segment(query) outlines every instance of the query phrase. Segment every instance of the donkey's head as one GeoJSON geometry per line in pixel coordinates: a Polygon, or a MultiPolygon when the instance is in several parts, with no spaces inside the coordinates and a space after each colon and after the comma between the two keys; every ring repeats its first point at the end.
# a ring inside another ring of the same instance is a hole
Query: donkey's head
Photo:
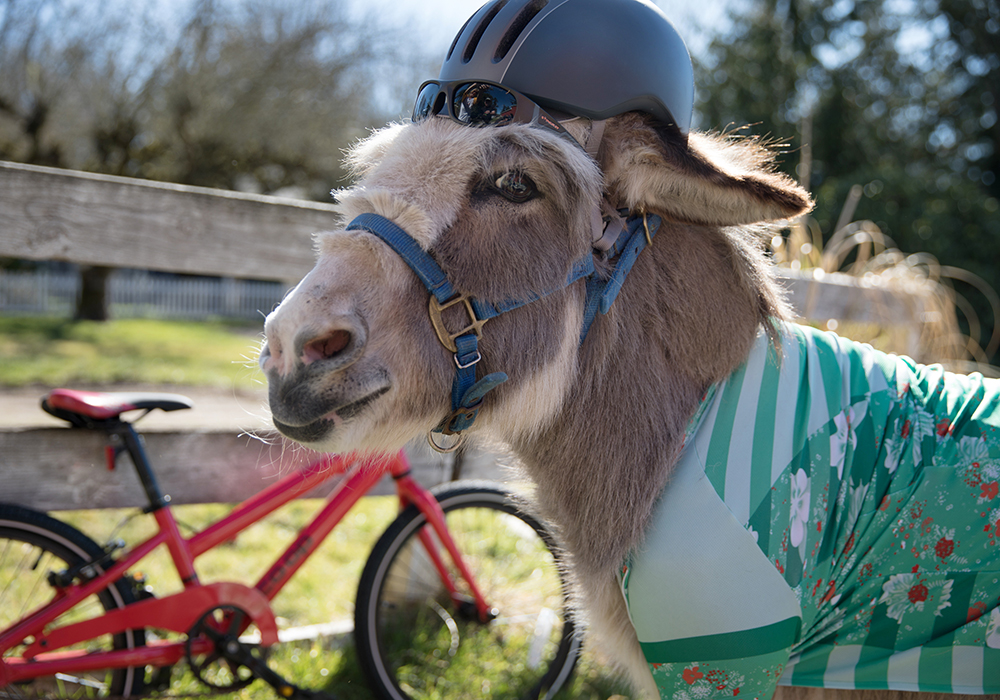
{"type": "MultiPolygon", "coordinates": [[[[664,220],[652,246],[672,246],[671,231],[678,222],[717,226],[785,218],[799,213],[807,204],[806,196],[787,180],[762,169],[762,152],[751,143],[733,143],[691,134],[686,140],[669,130],[657,130],[647,117],[629,114],[607,121],[599,165],[570,140],[535,126],[514,124],[500,128],[469,128],[441,118],[383,129],[355,148],[350,157],[360,182],[339,196],[346,223],[363,214],[376,214],[399,227],[440,266],[454,290],[497,307],[529,302],[487,321],[478,344],[478,377],[502,371],[509,380],[487,395],[481,420],[508,434],[536,430],[556,414],[576,376],[587,284],[584,279],[565,285],[579,261],[596,258],[599,276],[608,274],[594,245],[594,213],[605,194],[617,207],[659,215],[664,220]]],[[[415,435],[437,427],[451,412],[450,396],[456,368],[456,351],[443,343],[428,312],[429,290],[393,247],[366,227],[318,234],[318,263],[266,322],[267,344],[260,360],[268,375],[274,423],[285,435],[319,448],[335,450],[362,447],[393,450],[415,435]]],[[[441,322],[452,334],[470,324],[467,310],[460,304],[441,312],[441,322]]],[[[713,309],[699,309],[706,326],[715,323],[713,309]]],[[[585,141],[589,122],[569,125],[585,141]]],[[[718,246],[724,238],[706,237],[706,243],[718,246]]]]}
{"type": "MultiPolygon", "coordinates": [[[[501,129],[471,129],[443,119],[431,119],[420,124],[387,127],[356,147],[349,158],[361,182],[338,197],[347,223],[360,214],[374,213],[397,225],[438,262],[454,289],[494,304],[526,299],[563,286],[572,264],[590,250],[590,214],[602,187],[597,165],[578,147],[533,127],[516,125],[501,129]]],[[[267,345],[261,358],[271,384],[271,404],[276,426],[291,438],[328,449],[367,446],[390,449],[436,426],[449,413],[451,385],[456,371],[455,350],[444,347],[428,314],[429,291],[396,251],[367,229],[343,230],[317,235],[318,264],[266,321],[267,345]]],[[[503,370],[511,379],[503,393],[522,393],[525,411],[546,414],[555,409],[576,350],[569,337],[580,329],[579,309],[571,313],[567,292],[490,319],[479,348],[479,373],[503,370]],[[538,381],[551,385],[551,390],[534,390],[538,381]]],[[[470,322],[463,306],[443,310],[442,324],[456,331],[470,322]]]]}
{"type": "MultiPolygon", "coordinates": [[[[690,113],[690,97],[673,85],[655,99],[625,99],[609,90],[611,105],[582,107],[561,124],[524,95],[479,76],[475,81],[450,74],[448,57],[441,78],[420,90],[413,123],[385,127],[354,148],[349,157],[358,183],[338,196],[346,227],[317,235],[318,264],[268,318],[261,363],[268,376],[274,424],[287,436],[322,450],[366,449],[395,450],[418,433],[488,427],[507,440],[524,439],[551,424],[580,380],[580,368],[614,365],[609,348],[628,332],[649,335],[656,356],[670,355],[683,373],[702,385],[738,363],[762,320],[782,312],[745,230],[719,228],[789,218],[809,207],[808,196],[788,179],[770,172],[768,154],[756,144],[687,133],[687,118],[672,119],[670,110],[690,113]],[[653,236],[651,251],[639,256],[620,292],[655,310],[636,326],[627,313],[608,312],[605,286],[611,273],[622,270],[626,247],[641,250],[653,236]],[[591,333],[581,340],[603,296],[605,303],[591,333]],[[735,325],[717,321],[722,317],[740,317],[735,325]],[[632,217],[624,229],[617,211],[632,217]],[[725,347],[713,358],[710,347],[725,347]]],[[[540,3],[499,1],[484,6],[456,39],[455,62],[481,71],[494,64],[515,75],[512,58],[527,52],[524,36],[545,37],[539,28],[560,18],[557,8],[573,6],[593,15],[594,30],[607,44],[608,18],[622,16],[621,0],[540,3]],[[507,52],[502,61],[477,61],[475,50],[493,41],[507,52]],[[488,38],[496,22],[506,27],[504,34],[488,38]]],[[[655,8],[627,0],[632,24],[644,28],[665,22],[673,61],[678,39],[655,8]]],[[[551,41],[574,41],[565,28],[551,33],[551,41]]],[[[572,94],[554,101],[563,110],[572,108],[572,94]]],[[[647,47],[664,36],[631,39],[647,47]]],[[[584,381],[593,389],[601,383],[591,376],[584,381]]],[[[584,65],[582,81],[595,74],[584,65]]]]}

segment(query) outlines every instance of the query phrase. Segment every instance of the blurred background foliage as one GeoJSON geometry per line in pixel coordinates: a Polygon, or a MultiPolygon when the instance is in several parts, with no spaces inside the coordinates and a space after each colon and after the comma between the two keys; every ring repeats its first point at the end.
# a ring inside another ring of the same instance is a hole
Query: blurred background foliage
{"type": "MultiPolygon", "coordinates": [[[[329,200],[329,189],[345,185],[341,150],[372,128],[407,114],[416,85],[437,73],[443,48],[381,6],[332,0],[198,0],[180,3],[157,0],[111,0],[103,4],[71,0],[0,0],[0,159],[221,188],[329,200]]],[[[690,27],[696,72],[696,123],[700,128],[759,135],[783,146],[782,167],[813,190],[818,206],[808,222],[810,240],[827,240],[853,220],[870,220],[900,251],[926,251],[946,266],[962,268],[1000,289],[1000,125],[996,116],[1000,95],[1000,0],[727,0],[728,20],[708,17],[719,5],[706,4],[700,26],[690,27]]],[[[661,0],[662,8],[686,24],[698,16],[685,0],[661,0]]],[[[969,300],[985,328],[997,325],[988,303],[970,289],[969,300]]]]}
{"type": "MultiPolygon", "coordinates": [[[[710,40],[703,60],[696,62],[697,109],[700,127],[761,135],[784,146],[781,167],[812,190],[817,207],[806,224],[812,231],[807,240],[829,241],[837,231],[857,220],[868,220],[901,251],[930,253],[943,266],[962,268],[994,289],[1000,289],[1000,124],[997,117],[1000,92],[1000,1],[996,0],[753,0],[732,8],[730,28],[710,40]]],[[[965,293],[986,334],[979,344],[988,346],[988,332],[998,323],[988,299],[965,280],[952,281],[960,295],[965,293]]]]}
{"type": "Polygon", "coordinates": [[[337,0],[199,0],[185,4],[140,0],[93,3],[70,0],[6,0],[0,3],[0,159],[195,185],[328,200],[330,188],[342,183],[341,150],[372,127],[398,116],[414,85],[437,66],[394,27],[337,0]]]}

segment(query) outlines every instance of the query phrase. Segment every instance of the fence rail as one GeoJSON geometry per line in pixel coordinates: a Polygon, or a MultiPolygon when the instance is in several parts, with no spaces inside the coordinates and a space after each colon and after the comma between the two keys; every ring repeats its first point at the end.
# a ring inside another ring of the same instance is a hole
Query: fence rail
{"type": "Polygon", "coordinates": [[[58,260],[81,264],[157,270],[198,275],[226,275],[239,278],[297,281],[312,267],[314,257],[311,242],[312,233],[335,227],[339,219],[332,205],[72,171],[0,161],[0,256],[35,260],[58,260]]]}
{"type": "MultiPolygon", "coordinates": [[[[312,233],[336,226],[339,220],[331,206],[0,162],[0,256],[180,273],[295,282],[313,266],[312,233]]],[[[0,494],[6,499],[46,508],[123,505],[134,502],[137,485],[128,476],[103,470],[104,446],[98,436],[65,429],[38,428],[23,430],[0,429],[0,494]]],[[[158,465],[163,465],[162,482],[180,497],[185,491],[200,500],[235,500],[300,459],[300,451],[279,449],[277,456],[264,458],[257,444],[230,432],[152,435],[147,448],[158,465]]],[[[922,313],[919,296],[860,286],[827,274],[826,278],[788,273],[792,304],[805,316],[819,320],[852,318],[917,327],[922,313]]],[[[238,296],[255,312],[268,310],[281,296],[255,299],[244,282],[220,281],[214,308],[234,308],[238,296]]],[[[151,296],[122,297],[112,276],[112,313],[125,313],[126,308],[144,308],[151,296]]],[[[37,303],[68,306],[77,289],[46,296],[37,303]]],[[[176,292],[159,296],[158,304],[184,296],[176,292]]],[[[441,466],[431,466],[431,481],[441,478],[441,466]]],[[[29,305],[29,291],[17,303],[29,305]]]]}
{"type": "MultiPolygon", "coordinates": [[[[109,278],[110,315],[115,318],[133,318],[140,317],[201,319],[214,317],[250,319],[263,317],[282,299],[288,288],[286,284],[268,281],[199,277],[171,277],[140,271],[115,270],[109,278]]],[[[79,275],[72,272],[56,272],[42,269],[37,271],[0,271],[0,313],[19,314],[69,315],[73,311],[79,292],[79,275]]]]}

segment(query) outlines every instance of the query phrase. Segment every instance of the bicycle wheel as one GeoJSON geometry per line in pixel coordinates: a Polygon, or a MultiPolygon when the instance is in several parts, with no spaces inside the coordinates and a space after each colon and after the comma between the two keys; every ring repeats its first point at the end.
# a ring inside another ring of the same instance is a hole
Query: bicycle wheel
{"type": "MultiPolygon", "coordinates": [[[[48,572],[62,571],[86,561],[92,561],[104,555],[101,547],[78,530],[41,512],[14,505],[0,504],[0,629],[6,629],[31,611],[43,605],[53,597],[55,589],[48,582],[48,572]]],[[[130,697],[143,692],[144,668],[125,668],[82,674],[58,674],[0,688],[0,698],[66,698],[111,696],[130,697]]],[[[102,611],[123,607],[137,600],[131,585],[124,578],[79,604],[57,619],[57,626],[97,615],[102,611]]],[[[90,651],[139,647],[145,644],[144,630],[139,629],[97,638],[80,647],[90,651]]],[[[9,649],[4,656],[20,656],[24,645],[9,649]]]]}
{"type": "MultiPolygon", "coordinates": [[[[403,511],[375,545],[360,579],[355,612],[355,636],[360,664],[377,695],[392,700],[457,699],[475,697],[508,698],[548,698],[555,694],[570,676],[579,654],[579,643],[568,608],[561,561],[549,534],[537,520],[518,509],[506,490],[493,484],[467,483],[433,490],[446,516],[447,527],[488,603],[499,610],[496,619],[482,624],[469,605],[456,607],[418,534],[432,531],[424,515],[412,505],[403,511]]],[[[469,590],[441,548],[452,577],[463,595],[469,590]]]]}

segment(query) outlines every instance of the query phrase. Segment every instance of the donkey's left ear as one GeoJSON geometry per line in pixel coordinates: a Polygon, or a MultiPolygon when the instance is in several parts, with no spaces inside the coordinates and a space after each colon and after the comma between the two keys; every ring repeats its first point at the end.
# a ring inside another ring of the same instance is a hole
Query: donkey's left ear
{"type": "Polygon", "coordinates": [[[711,225],[737,225],[789,219],[809,211],[814,205],[808,193],[792,179],[773,170],[773,153],[751,138],[737,139],[691,132],[686,141],[678,135],[653,127],[643,115],[628,113],[608,120],[600,155],[606,186],[613,199],[632,209],[643,209],[663,214],[678,221],[711,225]]]}

